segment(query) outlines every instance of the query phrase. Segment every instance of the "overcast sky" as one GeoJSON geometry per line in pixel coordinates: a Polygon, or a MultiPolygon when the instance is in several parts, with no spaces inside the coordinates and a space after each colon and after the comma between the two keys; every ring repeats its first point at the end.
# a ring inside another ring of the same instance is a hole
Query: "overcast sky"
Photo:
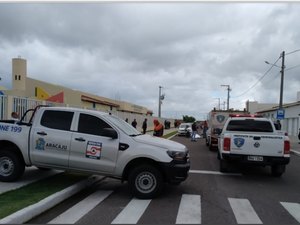
{"type": "Polygon", "coordinates": [[[219,98],[222,109],[227,97],[227,89],[220,85],[230,85],[230,108],[243,109],[247,100],[263,103],[279,103],[280,68],[274,67],[267,73],[271,66],[264,62],[268,61],[281,66],[281,51],[288,53],[285,58],[286,69],[284,83],[283,103],[295,102],[297,94],[300,89],[300,51],[293,52],[300,49],[300,3],[208,3],[200,2],[188,3],[154,2],[133,3],[125,2],[97,3],[0,3],[0,85],[11,89],[11,59],[20,56],[27,60],[27,73],[32,78],[78,90],[147,107],[158,116],[158,105],[159,85],[165,95],[162,106],[162,117],[180,118],[184,115],[194,116],[198,119],[205,119],[205,115],[214,107],[218,107],[219,98]]]}

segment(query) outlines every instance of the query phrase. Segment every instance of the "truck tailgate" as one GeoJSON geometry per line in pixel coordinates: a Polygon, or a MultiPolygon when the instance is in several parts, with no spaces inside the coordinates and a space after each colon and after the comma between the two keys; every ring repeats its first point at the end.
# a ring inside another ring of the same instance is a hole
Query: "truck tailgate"
{"type": "Polygon", "coordinates": [[[278,157],[283,156],[284,142],[284,136],[277,135],[271,134],[262,134],[260,135],[256,134],[246,133],[244,134],[232,134],[231,139],[231,153],[234,154],[234,153],[248,155],[257,155],[262,156],[264,155],[278,157]]]}

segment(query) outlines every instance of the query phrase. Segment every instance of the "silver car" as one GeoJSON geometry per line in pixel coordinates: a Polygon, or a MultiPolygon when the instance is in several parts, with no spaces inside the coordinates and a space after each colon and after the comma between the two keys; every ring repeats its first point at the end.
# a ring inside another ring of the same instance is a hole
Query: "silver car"
{"type": "Polygon", "coordinates": [[[192,123],[181,123],[178,129],[178,134],[179,136],[182,135],[189,137],[190,137],[190,136],[192,132],[192,123]]]}

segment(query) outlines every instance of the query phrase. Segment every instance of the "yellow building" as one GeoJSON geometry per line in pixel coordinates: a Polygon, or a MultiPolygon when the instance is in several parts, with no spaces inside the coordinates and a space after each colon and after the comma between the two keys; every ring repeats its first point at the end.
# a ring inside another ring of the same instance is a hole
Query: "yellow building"
{"type": "Polygon", "coordinates": [[[103,97],[75,90],[58,85],[56,85],[27,77],[27,63],[25,59],[19,58],[12,58],[12,90],[2,90],[7,95],[16,96],[29,98],[51,102],[60,103],[68,106],[77,107],[81,107],[91,109],[95,109],[103,111],[119,111],[126,112],[143,115],[151,115],[154,113],[152,111],[142,106],[137,105],[122,101],[113,100],[108,98],[103,97]]]}

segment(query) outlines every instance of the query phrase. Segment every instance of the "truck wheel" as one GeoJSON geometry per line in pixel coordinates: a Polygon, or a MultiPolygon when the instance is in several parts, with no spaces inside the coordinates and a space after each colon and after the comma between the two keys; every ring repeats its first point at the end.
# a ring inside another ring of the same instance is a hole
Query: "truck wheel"
{"type": "Polygon", "coordinates": [[[149,199],[153,198],[157,196],[162,192],[163,188],[163,178],[161,173],[156,167],[149,165],[141,165],[131,170],[128,181],[131,191],[135,197],[142,199],[149,199]]]}
{"type": "Polygon", "coordinates": [[[7,182],[15,181],[16,180],[23,175],[25,168],[25,164],[21,158],[14,152],[10,150],[2,150],[4,151],[0,151],[0,181],[7,182]]]}
{"type": "Polygon", "coordinates": [[[220,162],[219,166],[220,164],[220,172],[228,172],[228,166],[229,168],[228,162],[223,159],[220,158],[219,162],[220,162]]]}
{"type": "Polygon", "coordinates": [[[280,177],[285,171],[285,165],[275,165],[271,167],[271,171],[273,176],[276,177],[280,177]]]}

